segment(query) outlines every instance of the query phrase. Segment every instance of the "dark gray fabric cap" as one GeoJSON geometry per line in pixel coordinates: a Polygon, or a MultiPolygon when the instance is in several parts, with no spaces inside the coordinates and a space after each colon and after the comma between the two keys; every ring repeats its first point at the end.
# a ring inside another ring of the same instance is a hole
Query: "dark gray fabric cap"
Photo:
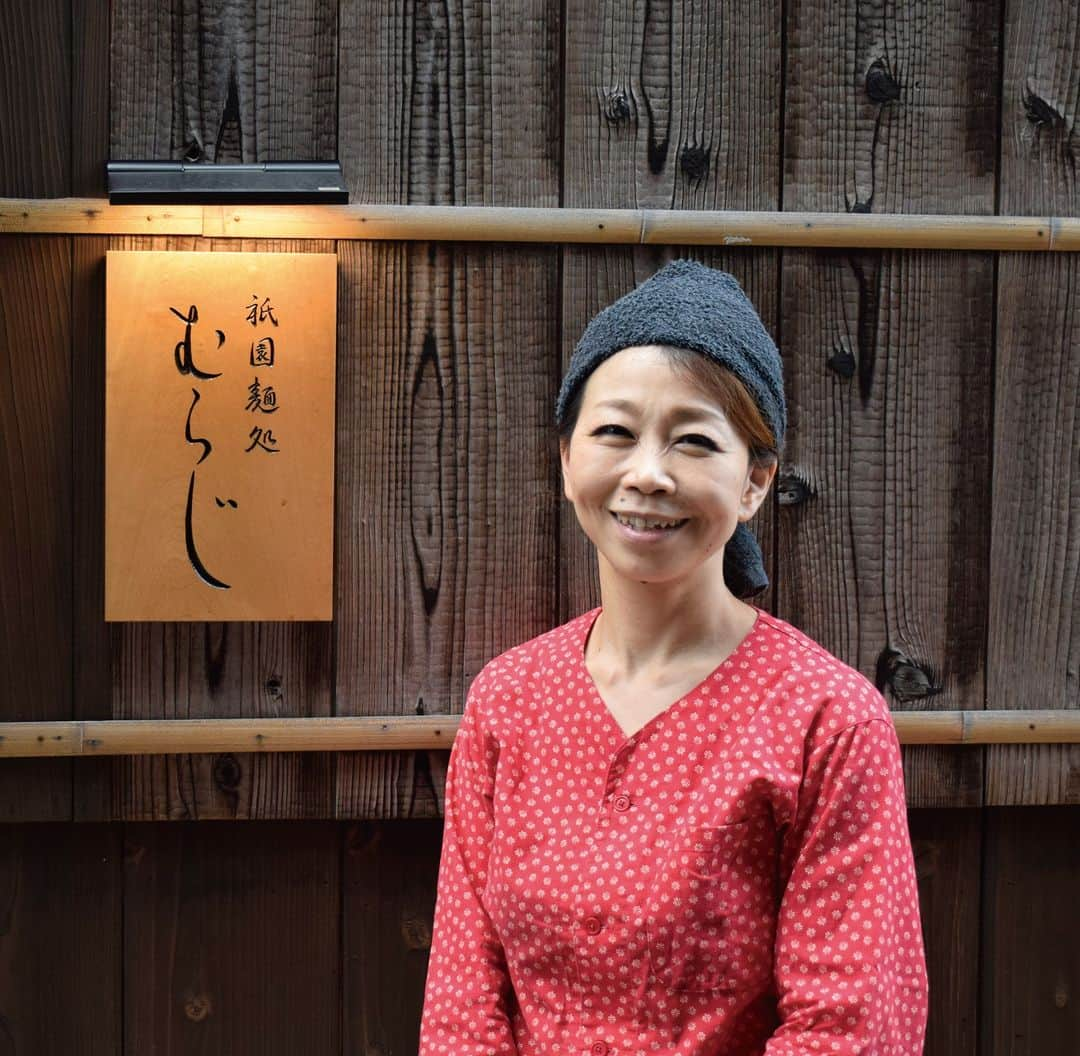
{"type": "MultiPolygon", "coordinates": [[[[561,426],[570,403],[591,374],[605,359],[626,348],[645,345],[667,345],[696,351],[730,370],[746,387],[781,448],[787,427],[781,358],[776,347],[736,279],[729,274],[686,259],[670,262],[645,282],[597,314],[587,326],[574,351],[556,402],[556,422],[561,426]]],[[[750,530],[741,523],[725,549],[724,567],[725,581],[735,595],[743,598],[753,596],[769,586],[760,549],[750,530]]]]}

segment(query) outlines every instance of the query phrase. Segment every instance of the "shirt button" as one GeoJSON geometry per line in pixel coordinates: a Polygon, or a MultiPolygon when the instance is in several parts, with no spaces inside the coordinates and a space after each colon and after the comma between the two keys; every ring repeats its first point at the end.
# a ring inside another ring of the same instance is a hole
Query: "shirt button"
{"type": "Polygon", "coordinates": [[[591,1047],[590,1053],[594,1056],[607,1056],[610,1047],[605,1043],[601,1041],[596,1041],[591,1047]]]}
{"type": "MultiPolygon", "coordinates": [[[[585,929],[589,934],[594,935],[598,934],[602,928],[602,923],[599,917],[595,916],[590,916],[584,919],[583,924],[585,929]]],[[[604,1051],[606,1052],[606,1047],[604,1051]]]]}
{"type": "Polygon", "coordinates": [[[625,812],[630,808],[631,800],[629,796],[624,794],[618,794],[613,801],[613,806],[615,811],[621,813],[625,812]]]}

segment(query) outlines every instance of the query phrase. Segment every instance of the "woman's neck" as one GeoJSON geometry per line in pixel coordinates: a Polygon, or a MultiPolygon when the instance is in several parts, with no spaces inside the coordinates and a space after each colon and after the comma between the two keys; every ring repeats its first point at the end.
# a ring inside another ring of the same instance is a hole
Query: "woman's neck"
{"type": "Polygon", "coordinates": [[[755,608],[735,598],[722,579],[722,560],[718,562],[719,576],[705,568],[693,583],[663,584],[633,582],[615,573],[601,556],[599,568],[603,611],[595,624],[588,643],[587,655],[597,658],[602,655],[606,664],[614,665],[627,675],[649,668],[661,668],[676,660],[730,653],[750,631],[756,618],[755,608]]]}

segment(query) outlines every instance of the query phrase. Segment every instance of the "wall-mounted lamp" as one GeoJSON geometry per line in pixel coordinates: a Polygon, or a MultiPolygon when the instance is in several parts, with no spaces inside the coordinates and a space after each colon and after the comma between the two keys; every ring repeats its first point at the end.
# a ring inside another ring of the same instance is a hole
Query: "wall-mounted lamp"
{"type": "Polygon", "coordinates": [[[339,162],[284,162],[253,164],[219,164],[172,162],[108,161],[107,166],[109,204],[284,204],[348,204],[349,197],[339,162]]]}

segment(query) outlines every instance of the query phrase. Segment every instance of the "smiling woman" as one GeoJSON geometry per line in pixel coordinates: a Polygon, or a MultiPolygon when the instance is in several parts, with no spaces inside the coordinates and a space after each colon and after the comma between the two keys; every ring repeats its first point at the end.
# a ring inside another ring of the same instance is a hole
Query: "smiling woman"
{"type": "Polygon", "coordinates": [[[421,1039],[421,1056],[537,1056],[557,1053],[770,1056],[816,1052],[913,1056],[921,1052],[927,1012],[927,985],[898,741],[885,702],[869,682],[791,626],[747,601],[768,584],[758,546],[747,526],[772,485],[787,423],[779,353],[735,279],[689,261],[676,261],[594,318],[575,350],[556,405],[564,490],[598,555],[602,606],[489,662],[472,686],[448,770],[443,851],[421,1039]]]}

